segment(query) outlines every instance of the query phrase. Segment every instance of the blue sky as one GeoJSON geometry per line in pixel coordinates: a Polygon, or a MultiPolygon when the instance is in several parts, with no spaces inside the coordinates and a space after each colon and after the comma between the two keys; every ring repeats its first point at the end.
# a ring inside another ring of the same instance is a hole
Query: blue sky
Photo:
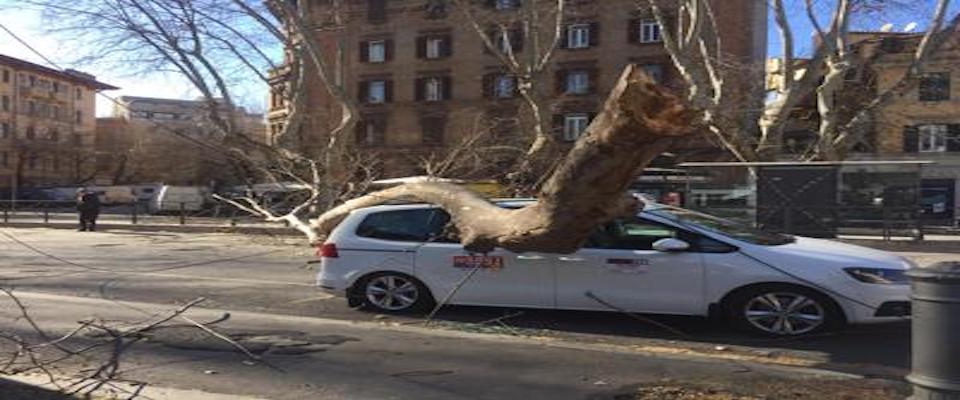
{"type": "MultiPolygon", "coordinates": [[[[97,75],[100,80],[123,88],[118,91],[107,92],[110,96],[131,95],[154,97],[185,98],[196,98],[196,93],[187,82],[175,75],[158,73],[147,76],[132,76],[129,71],[115,70],[97,70],[87,66],[70,65],[70,61],[78,55],[78,51],[65,46],[52,37],[43,35],[39,12],[21,7],[22,3],[16,0],[0,0],[0,22],[60,66],[76,68],[97,75]]],[[[894,31],[901,31],[909,22],[918,22],[921,30],[932,13],[936,0],[887,0],[892,1],[903,1],[910,5],[893,11],[869,14],[857,19],[854,24],[854,30],[875,30],[887,23],[894,24],[894,31]]],[[[811,52],[812,29],[800,6],[801,0],[786,0],[788,4],[796,4],[790,14],[795,33],[797,53],[802,55],[811,52]]],[[[4,32],[0,30],[0,54],[11,56],[46,65],[44,61],[4,32]]],[[[770,23],[768,52],[771,57],[781,55],[779,34],[774,25],[770,23]]],[[[251,93],[246,96],[246,105],[261,110],[265,107],[266,95],[251,93]]],[[[835,0],[817,0],[819,15],[825,20],[829,17],[830,3],[835,0]]],[[[107,115],[112,107],[110,101],[102,98],[98,102],[98,115],[107,115]]],[[[960,4],[953,4],[951,15],[960,10],[960,4]]]]}

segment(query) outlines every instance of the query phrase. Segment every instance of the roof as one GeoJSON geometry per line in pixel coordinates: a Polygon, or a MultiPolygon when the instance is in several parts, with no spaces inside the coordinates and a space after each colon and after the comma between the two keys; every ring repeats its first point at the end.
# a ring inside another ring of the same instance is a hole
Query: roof
{"type": "Polygon", "coordinates": [[[23,69],[32,70],[42,74],[53,76],[57,78],[69,81],[99,90],[116,90],[120,88],[93,79],[82,76],[75,72],[62,71],[8,56],[0,54],[0,64],[10,66],[17,69],[23,69]]]}

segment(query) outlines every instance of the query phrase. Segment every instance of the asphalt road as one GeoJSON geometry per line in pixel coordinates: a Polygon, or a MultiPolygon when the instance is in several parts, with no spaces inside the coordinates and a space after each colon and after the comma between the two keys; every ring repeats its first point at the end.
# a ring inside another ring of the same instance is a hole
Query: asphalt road
{"type": "MultiPolygon", "coordinates": [[[[0,229],[17,240],[0,234],[0,280],[22,292],[43,293],[111,300],[135,301],[159,304],[178,304],[201,296],[206,298],[203,307],[305,317],[318,317],[341,320],[409,324],[423,317],[388,317],[349,309],[344,301],[321,294],[312,285],[315,273],[306,262],[313,259],[312,250],[296,240],[264,237],[215,234],[152,233],[119,231],[90,233],[51,229],[0,229]]],[[[800,339],[778,340],[752,338],[728,330],[722,325],[698,318],[653,317],[684,333],[678,335],[632,317],[615,313],[567,312],[468,307],[447,307],[431,325],[437,329],[546,337],[588,343],[601,343],[649,349],[682,349],[701,353],[734,352],[757,357],[798,359],[809,365],[843,371],[889,377],[901,376],[909,366],[909,326],[904,323],[887,325],[854,327],[840,333],[800,339]]],[[[937,253],[911,253],[925,262],[951,256],[937,253]]]]}

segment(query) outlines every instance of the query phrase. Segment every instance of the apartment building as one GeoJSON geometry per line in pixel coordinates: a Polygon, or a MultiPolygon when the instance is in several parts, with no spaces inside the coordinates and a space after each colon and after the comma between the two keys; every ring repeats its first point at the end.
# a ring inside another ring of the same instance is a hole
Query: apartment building
{"type": "Polygon", "coordinates": [[[73,70],[60,71],[11,57],[0,55],[0,188],[8,189],[57,184],[83,183],[91,178],[95,171],[93,151],[95,126],[95,94],[102,90],[114,90],[118,88],[96,80],[95,76],[73,70]]]}
{"type": "MultiPolygon", "coordinates": [[[[204,185],[223,179],[223,153],[216,150],[224,142],[224,134],[209,121],[210,102],[202,100],[190,100],[125,96],[120,96],[115,103],[112,117],[97,119],[97,148],[102,156],[99,160],[101,173],[98,180],[106,184],[138,182],[162,182],[170,184],[195,185],[204,185]]],[[[238,131],[259,142],[266,141],[263,114],[249,113],[242,107],[236,107],[238,131]]],[[[228,111],[224,105],[218,104],[223,112],[228,111]]]]}
{"type": "MultiPolygon", "coordinates": [[[[960,216],[960,143],[960,86],[951,82],[960,78],[960,36],[954,38],[922,66],[922,75],[914,81],[908,83],[902,95],[897,95],[870,113],[868,127],[847,157],[848,160],[902,160],[933,161],[922,168],[919,195],[926,217],[952,225],[960,216]]],[[[843,120],[860,110],[879,95],[898,85],[905,71],[909,66],[922,37],[922,33],[885,32],[853,32],[850,49],[858,61],[849,73],[839,110],[843,120]]],[[[800,152],[812,143],[819,121],[815,100],[811,97],[794,112],[785,135],[784,152],[800,152]]],[[[782,79],[779,60],[772,60],[769,69],[772,76],[768,81],[775,85],[782,79]]],[[[913,193],[916,181],[902,183],[904,193],[913,193]]],[[[898,171],[888,167],[893,180],[898,171]]],[[[807,60],[800,60],[798,67],[804,68],[807,60]]]]}
{"type": "MultiPolygon", "coordinates": [[[[417,161],[459,144],[463,138],[486,128],[498,142],[519,137],[530,118],[517,92],[517,81],[482,40],[464,13],[447,1],[377,0],[344,2],[340,26],[330,27],[330,1],[302,0],[297,3],[313,28],[323,32],[321,41],[328,63],[334,67],[334,80],[359,104],[361,118],[352,139],[358,149],[378,152],[384,162],[383,173],[389,177],[423,173],[417,161]]],[[[582,134],[627,64],[638,64],[665,85],[681,84],[662,45],[661,30],[649,10],[639,9],[634,0],[569,1],[558,45],[539,83],[541,97],[547,99],[543,112],[550,114],[550,130],[558,141],[572,143],[582,134]]],[[[727,58],[732,62],[764,64],[766,44],[766,5],[760,0],[724,0],[715,7],[727,58]]],[[[533,43],[523,43],[516,19],[523,6],[520,0],[467,1],[475,7],[469,11],[492,33],[496,32],[494,21],[509,27],[508,41],[493,33],[499,52],[509,47],[518,54],[533,43]]],[[[312,141],[323,144],[322,136],[339,120],[339,109],[319,82],[308,75],[307,111],[297,138],[307,146],[312,141]]],[[[270,72],[274,78],[268,118],[271,134],[276,134],[287,123],[288,107],[281,93],[290,76],[288,66],[270,72]]],[[[717,151],[708,140],[688,142],[717,151]]]]}

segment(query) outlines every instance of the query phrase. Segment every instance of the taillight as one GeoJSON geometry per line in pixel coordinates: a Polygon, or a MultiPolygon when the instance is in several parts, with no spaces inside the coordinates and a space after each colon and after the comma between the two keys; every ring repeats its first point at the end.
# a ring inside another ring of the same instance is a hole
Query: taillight
{"type": "Polygon", "coordinates": [[[337,247],[334,243],[324,243],[318,248],[317,253],[318,256],[326,258],[339,258],[337,247]]]}

